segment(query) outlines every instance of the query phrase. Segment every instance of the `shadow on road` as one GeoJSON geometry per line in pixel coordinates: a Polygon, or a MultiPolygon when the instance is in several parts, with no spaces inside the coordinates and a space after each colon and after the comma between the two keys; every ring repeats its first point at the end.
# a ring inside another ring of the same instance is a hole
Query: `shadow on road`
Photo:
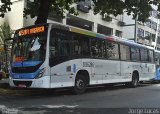
{"type": "MultiPolygon", "coordinates": [[[[16,88],[10,88],[8,84],[6,83],[2,84],[0,84],[0,94],[3,95],[15,96],[24,97],[29,97],[27,98],[34,97],[52,97],[68,95],[73,95],[71,89],[71,88],[55,89],[32,89],[16,88]]],[[[87,88],[86,93],[105,92],[103,91],[114,91],[128,89],[132,89],[128,87],[124,84],[111,85],[107,84],[108,85],[92,86],[91,86],[87,88]]],[[[146,84],[141,84],[137,87],[139,88],[140,87],[144,87],[154,85],[150,83],[144,83],[146,84]]],[[[131,88],[134,89],[136,88],[131,88]]]]}

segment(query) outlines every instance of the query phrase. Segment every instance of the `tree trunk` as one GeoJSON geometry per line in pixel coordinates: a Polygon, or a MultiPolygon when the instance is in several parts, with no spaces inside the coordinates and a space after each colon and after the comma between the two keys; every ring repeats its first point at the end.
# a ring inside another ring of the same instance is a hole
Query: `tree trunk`
{"type": "Polygon", "coordinates": [[[35,22],[36,26],[38,24],[42,24],[47,23],[48,13],[49,15],[49,9],[51,5],[51,0],[40,0],[40,4],[39,11],[37,18],[37,20],[35,22]]]}

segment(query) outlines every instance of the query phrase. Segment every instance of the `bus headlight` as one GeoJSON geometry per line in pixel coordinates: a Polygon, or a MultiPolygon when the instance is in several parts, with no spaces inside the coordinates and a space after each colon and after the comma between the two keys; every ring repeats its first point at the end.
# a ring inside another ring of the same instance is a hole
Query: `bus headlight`
{"type": "Polygon", "coordinates": [[[46,68],[42,68],[44,69],[41,69],[35,78],[36,79],[41,78],[42,77],[44,73],[46,68]]]}

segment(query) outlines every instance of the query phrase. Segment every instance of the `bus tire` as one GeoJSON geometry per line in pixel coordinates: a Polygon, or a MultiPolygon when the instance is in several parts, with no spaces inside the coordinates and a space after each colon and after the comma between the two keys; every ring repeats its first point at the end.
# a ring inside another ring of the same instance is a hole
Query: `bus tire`
{"type": "Polygon", "coordinates": [[[75,84],[73,89],[73,93],[76,94],[81,94],[85,92],[87,85],[87,81],[85,77],[83,75],[79,74],[79,76],[78,74],[75,80],[75,84]]]}
{"type": "Polygon", "coordinates": [[[139,82],[138,74],[137,73],[133,73],[131,85],[132,89],[133,88],[137,87],[139,82]]]}

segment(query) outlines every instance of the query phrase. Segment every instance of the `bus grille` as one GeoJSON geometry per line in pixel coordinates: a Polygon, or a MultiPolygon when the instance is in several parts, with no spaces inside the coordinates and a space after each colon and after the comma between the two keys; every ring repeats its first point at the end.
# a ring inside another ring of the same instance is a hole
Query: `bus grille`
{"type": "Polygon", "coordinates": [[[32,81],[15,81],[14,79],[13,83],[17,86],[19,86],[21,84],[25,85],[26,87],[30,87],[32,83],[32,81]]]}
{"type": "Polygon", "coordinates": [[[12,72],[15,73],[32,73],[36,72],[36,71],[40,66],[41,64],[38,65],[29,67],[12,67],[12,72]]]}

